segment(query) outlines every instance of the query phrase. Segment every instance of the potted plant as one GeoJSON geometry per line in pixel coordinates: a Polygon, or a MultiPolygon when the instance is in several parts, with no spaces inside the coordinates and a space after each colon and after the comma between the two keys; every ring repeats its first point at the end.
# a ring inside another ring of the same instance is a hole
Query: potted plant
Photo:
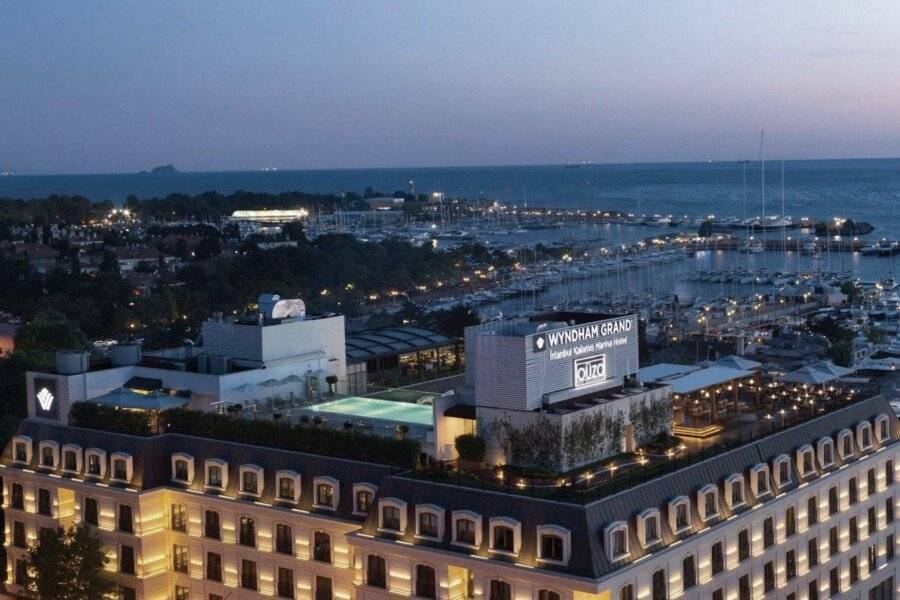
{"type": "Polygon", "coordinates": [[[455,448],[459,456],[459,464],[461,468],[472,470],[483,470],[485,465],[485,460],[486,446],[483,438],[475,434],[463,434],[455,438],[455,448]]]}

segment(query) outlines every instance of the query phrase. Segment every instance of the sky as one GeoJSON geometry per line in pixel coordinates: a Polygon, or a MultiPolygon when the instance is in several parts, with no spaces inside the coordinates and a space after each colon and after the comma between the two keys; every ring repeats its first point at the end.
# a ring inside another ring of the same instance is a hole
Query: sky
{"type": "Polygon", "coordinates": [[[757,158],[760,130],[766,129],[768,156],[789,158],[900,157],[900,2],[725,2],[555,2],[501,1],[325,2],[133,2],[129,0],[52,3],[0,0],[0,169],[24,173],[91,173],[136,171],[170,163],[182,170],[296,169],[606,162],[653,162],[757,158]]]}

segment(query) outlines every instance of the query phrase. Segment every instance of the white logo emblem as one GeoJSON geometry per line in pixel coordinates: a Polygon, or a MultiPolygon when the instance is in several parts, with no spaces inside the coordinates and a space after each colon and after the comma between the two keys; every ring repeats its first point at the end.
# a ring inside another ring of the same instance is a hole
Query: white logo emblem
{"type": "Polygon", "coordinates": [[[539,337],[535,339],[535,343],[536,347],[538,350],[542,350],[545,344],[545,341],[543,337],[539,337]]]}
{"type": "Polygon", "coordinates": [[[52,405],[54,398],[53,394],[45,387],[38,392],[36,396],[40,406],[42,410],[49,411],[52,405]]]}

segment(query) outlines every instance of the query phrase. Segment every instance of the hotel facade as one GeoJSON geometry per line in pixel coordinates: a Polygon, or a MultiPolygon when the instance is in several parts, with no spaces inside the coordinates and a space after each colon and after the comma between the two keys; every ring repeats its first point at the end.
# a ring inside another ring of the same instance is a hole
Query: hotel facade
{"type": "MultiPolygon", "coordinates": [[[[141,437],[71,426],[61,414],[51,419],[36,413],[24,421],[0,458],[8,568],[7,591],[18,593],[26,577],[25,554],[42,528],[86,523],[96,528],[109,552],[109,568],[124,598],[191,600],[262,599],[335,600],[409,598],[428,600],[746,600],[766,598],[883,600],[898,597],[896,466],[900,455],[900,426],[887,400],[873,394],[679,468],[660,469],[659,475],[603,491],[499,488],[412,469],[404,470],[367,462],[171,433],[141,437]]],[[[539,381],[524,381],[522,399],[535,406],[495,405],[505,399],[496,386],[477,387],[487,371],[473,372],[473,390],[444,398],[440,409],[463,415],[468,392],[476,395],[475,411],[546,414],[567,417],[613,402],[648,398],[626,381],[635,368],[628,357],[590,355],[565,347],[558,351],[568,370],[559,383],[581,390],[557,392],[559,407],[539,381]]],[[[484,336],[467,366],[495,351],[494,344],[525,345],[527,354],[506,354],[552,365],[546,327],[494,328],[468,332],[484,336]]],[[[615,352],[589,330],[555,338],[562,343],[593,344],[605,353],[615,352]]],[[[638,436],[634,427],[612,445],[626,448],[638,436]]],[[[584,326],[570,322],[555,329],[584,326]]]]}

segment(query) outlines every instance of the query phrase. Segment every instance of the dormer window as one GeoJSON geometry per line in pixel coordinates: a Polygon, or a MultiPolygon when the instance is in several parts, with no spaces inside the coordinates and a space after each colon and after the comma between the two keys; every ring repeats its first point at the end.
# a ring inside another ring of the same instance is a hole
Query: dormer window
{"type": "Polygon", "coordinates": [[[891,437],[890,432],[890,421],[888,416],[884,414],[877,416],[875,423],[875,433],[878,441],[881,445],[890,440],[891,437]]]}
{"type": "Polygon", "coordinates": [[[637,517],[637,527],[639,539],[644,547],[651,546],[661,541],[659,518],[659,511],[656,509],[646,509],[637,517]]]}
{"type": "Polygon", "coordinates": [[[416,505],[416,533],[417,537],[435,540],[439,540],[443,538],[444,512],[440,507],[430,504],[416,505]]]}
{"type": "Polygon", "coordinates": [[[672,529],[676,534],[684,532],[690,528],[690,523],[689,514],[690,504],[688,498],[681,496],[670,501],[669,506],[669,522],[672,529]]]}
{"type": "Polygon", "coordinates": [[[849,430],[842,430],[838,435],[838,449],[841,460],[846,460],[852,457],[854,453],[852,441],[853,435],[849,430]]]}
{"type": "Polygon", "coordinates": [[[366,483],[356,483],[353,487],[354,509],[354,514],[361,516],[366,515],[370,509],[374,500],[375,493],[377,488],[374,484],[366,483]]]}
{"type": "Polygon", "coordinates": [[[871,425],[867,422],[862,422],[856,427],[857,439],[857,443],[862,450],[871,450],[873,446],[872,439],[871,425]]]}
{"type": "Polygon", "coordinates": [[[42,441],[39,446],[40,462],[40,467],[48,469],[56,469],[59,461],[59,447],[57,443],[52,441],[42,441]]]}
{"type": "Polygon", "coordinates": [[[489,524],[491,535],[490,548],[493,552],[512,555],[518,554],[520,548],[521,528],[521,524],[516,520],[505,517],[490,518],[489,524]]]}
{"type": "Polygon", "coordinates": [[[834,462],[834,454],[833,441],[829,438],[821,438],[817,445],[819,465],[824,469],[833,466],[834,462]]]}
{"type": "Polygon", "coordinates": [[[336,510],[339,496],[339,485],[336,479],[329,477],[316,477],[313,482],[314,494],[314,507],[329,510],[336,510]]]}
{"type": "Polygon", "coordinates": [[[240,468],[240,493],[244,495],[258,497],[261,495],[263,474],[262,468],[255,465],[242,465],[240,468]]]}
{"type": "Polygon", "coordinates": [[[299,474],[293,471],[287,470],[281,470],[276,473],[276,480],[277,500],[281,502],[295,503],[299,501],[300,495],[300,484],[301,480],[299,474]]]}
{"type": "Polygon", "coordinates": [[[719,516],[718,501],[717,497],[718,493],[716,487],[711,485],[705,485],[698,492],[698,506],[702,507],[702,516],[705,521],[711,520],[719,516]]]}
{"type": "Polygon", "coordinates": [[[813,459],[814,453],[812,446],[807,444],[798,449],[796,453],[797,467],[802,477],[809,477],[815,474],[815,467],[813,459]]]}
{"type": "Polygon", "coordinates": [[[379,501],[379,529],[390,533],[401,534],[405,531],[406,523],[406,503],[396,498],[386,498],[379,501]]]}
{"type": "Polygon", "coordinates": [[[733,509],[741,506],[745,503],[744,484],[744,480],[742,476],[738,474],[735,474],[728,477],[725,481],[725,497],[728,503],[729,507],[733,509]]]}
{"type": "Polygon", "coordinates": [[[537,528],[538,550],[538,561],[560,564],[564,564],[568,562],[571,549],[571,537],[568,529],[554,525],[542,525],[537,528]]]}
{"type": "Polygon", "coordinates": [[[110,461],[112,473],[111,474],[111,479],[121,482],[127,482],[131,480],[132,472],[132,457],[125,453],[112,453],[110,461]]]}
{"type": "Polygon", "coordinates": [[[618,561],[627,557],[629,553],[628,542],[628,531],[627,524],[621,521],[617,521],[608,525],[605,532],[606,536],[605,544],[608,554],[610,561],[618,561]]]}
{"type": "Polygon", "coordinates": [[[179,483],[187,484],[192,483],[194,471],[194,462],[192,456],[182,453],[174,453],[171,458],[172,480],[179,483]]]}
{"type": "Polygon", "coordinates": [[[453,527],[453,543],[459,545],[472,548],[478,548],[481,544],[481,516],[470,511],[461,510],[463,511],[455,511],[451,514],[453,527]]]}
{"type": "Polygon", "coordinates": [[[769,494],[771,491],[769,484],[769,478],[768,467],[764,464],[758,464],[751,469],[751,480],[753,487],[753,493],[758,498],[769,494]]]}
{"type": "Polygon", "coordinates": [[[790,468],[790,460],[789,456],[782,454],[775,458],[773,462],[773,468],[777,485],[782,489],[784,488],[792,482],[790,468]]]}
{"type": "Polygon", "coordinates": [[[13,451],[14,461],[21,463],[30,463],[31,459],[32,445],[32,439],[26,436],[16,436],[14,439],[13,451]]]}
{"type": "Polygon", "coordinates": [[[62,451],[62,470],[67,473],[72,474],[80,473],[82,468],[82,452],[80,447],[73,445],[64,445],[62,451]]]}
{"type": "Polygon", "coordinates": [[[206,487],[216,491],[224,491],[228,484],[228,478],[227,463],[219,459],[209,459],[205,461],[205,473],[206,487]]]}
{"type": "Polygon", "coordinates": [[[86,475],[98,478],[102,478],[105,473],[105,459],[106,453],[102,450],[94,448],[86,450],[85,454],[86,466],[86,475]]]}

